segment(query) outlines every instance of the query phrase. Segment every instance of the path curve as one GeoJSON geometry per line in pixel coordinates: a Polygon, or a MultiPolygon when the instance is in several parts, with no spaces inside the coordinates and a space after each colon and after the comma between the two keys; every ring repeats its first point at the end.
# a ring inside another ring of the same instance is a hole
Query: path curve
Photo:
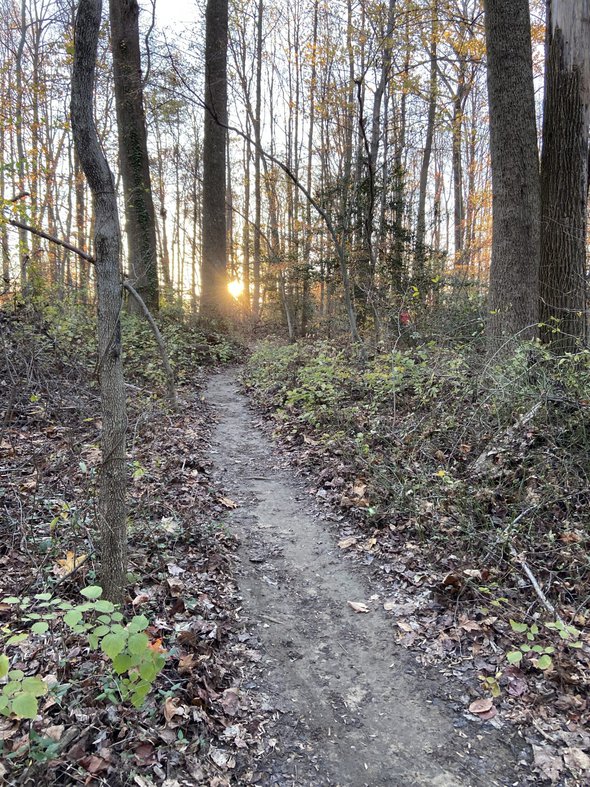
{"type": "Polygon", "coordinates": [[[274,733],[278,743],[274,755],[258,770],[256,785],[339,785],[343,787],[484,787],[524,784],[516,772],[517,753],[499,732],[474,721],[465,727],[463,720],[444,699],[450,689],[441,673],[421,667],[410,654],[395,645],[391,621],[377,604],[370,614],[355,614],[346,602],[367,600],[372,592],[367,579],[342,559],[334,538],[292,470],[283,467],[269,439],[264,435],[238,386],[235,370],[218,372],[208,383],[207,398],[216,413],[211,452],[216,474],[229,496],[240,505],[228,515],[229,525],[241,541],[238,577],[245,621],[258,638],[264,654],[260,673],[253,683],[270,698],[271,706],[281,711],[274,733]]]}

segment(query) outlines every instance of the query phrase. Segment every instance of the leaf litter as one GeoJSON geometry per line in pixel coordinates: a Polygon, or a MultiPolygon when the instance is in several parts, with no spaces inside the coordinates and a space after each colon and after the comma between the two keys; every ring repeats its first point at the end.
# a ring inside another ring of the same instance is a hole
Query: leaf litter
{"type": "MultiPolygon", "coordinates": [[[[125,611],[148,616],[151,646],[170,655],[142,709],[136,709],[104,697],[99,655],[89,654],[75,635],[66,635],[56,651],[48,650],[47,637],[34,635],[9,650],[12,668],[41,677],[58,690],[43,697],[38,717],[30,723],[0,716],[1,779],[8,784],[64,784],[210,785],[249,784],[254,761],[265,753],[265,723],[269,716],[244,683],[250,665],[261,658],[253,642],[243,640],[233,571],[235,539],[214,523],[222,510],[236,506],[213,482],[205,456],[210,416],[200,393],[203,373],[195,373],[189,388],[181,389],[179,411],[169,412],[145,387],[129,386],[129,460],[131,471],[129,517],[130,582],[125,611]],[[59,687],[68,685],[65,701],[59,699],[59,687]]],[[[28,365],[27,383],[11,406],[10,385],[0,385],[0,409],[6,417],[0,448],[0,495],[4,513],[0,536],[1,597],[53,591],[64,599],[78,601],[80,589],[95,581],[94,489],[100,458],[98,443],[100,429],[96,384],[91,378],[92,362],[80,363],[75,355],[57,359],[53,345],[13,319],[5,333],[5,382],[20,364],[28,365]]],[[[0,622],[10,623],[11,604],[0,604],[0,622]]]]}

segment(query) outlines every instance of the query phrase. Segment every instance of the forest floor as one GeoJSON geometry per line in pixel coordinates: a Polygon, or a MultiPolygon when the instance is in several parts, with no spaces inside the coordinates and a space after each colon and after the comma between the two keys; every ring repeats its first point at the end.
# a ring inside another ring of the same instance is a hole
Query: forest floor
{"type": "Polygon", "coordinates": [[[211,441],[214,472],[237,506],[228,516],[230,528],[240,538],[238,582],[242,605],[241,617],[262,645],[263,658],[258,664],[258,676],[250,680],[261,685],[280,714],[270,730],[277,743],[275,752],[260,765],[253,781],[266,785],[334,785],[400,787],[415,785],[509,785],[525,783],[517,764],[526,762],[525,744],[508,725],[487,725],[474,716],[466,719],[464,687],[437,669],[420,667],[409,653],[395,643],[392,625],[382,605],[391,599],[384,588],[371,582],[343,559],[335,533],[261,429],[259,421],[240,392],[235,371],[225,371],[212,376],[206,391],[218,418],[211,441]]]}
{"type": "MultiPolygon", "coordinates": [[[[531,647],[519,664],[507,664],[507,655],[541,620],[528,586],[497,563],[498,555],[461,542],[449,520],[465,502],[455,481],[447,500],[440,494],[441,472],[429,459],[430,442],[410,424],[420,449],[420,461],[404,462],[400,428],[380,411],[377,437],[394,435],[401,454],[383,459],[388,474],[407,483],[435,520],[426,539],[404,511],[408,499],[371,478],[364,452],[360,471],[353,455],[364,429],[361,408],[376,397],[332,403],[360,379],[355,370],[333,383],[324,354],[303,392],[307,412],[277,407],[284,387],[294,401],[292,353],[308,358],[309,348],[287,348],[288,367],[278,372],[263,359],[279,357],[279,348],[268,347],[257,373],[268,387],[253,385],[252,363],[245,374],[252,396],[242,393],[240,368],[226,366],[245,354],[243,348],[195,323],[162,320],[179,383],[179,408],[172,411],[158,395],[163,383],[147,327],[132,318],[123,320],[128,385],[129,587],[122,614],[146,617],[149,647],[165,654],[166,662],[141,708],[130,707],[104,653],[67,626],[63,612],[55,615],[48,630],[34,630],[22,600],[80,604],[80,592],[99,581],[95,502],[101,424],[95,367],[93,321],[84,311],[46,311],[0,310],[0,653],[11,672],[0,680],[0,695],[9,690],[10,682],[43,680],[47,687],[30,717],[0,712],[0,783],[11,785],[118,787],[233,787],[239,785],[374,787],[414,785],[583,785],[590,770],[587,686],[589,642],[586,630],[579,632],[580,648],[573,651],[542,632],[535,641],[554,645],[554,668],[538,670],[531,647]],[[325,427],[306,420],[319,407],[325,419],[340,418],[341,439],[325,440],[325,427]],[[372,509],[373,498],[387,501],[383,513],[372,509]]],[[[571,602],[585,581],[585,496],[580,496],[562,524],[541,510],[547,531],[543,555],[563,557],[579,570],[577,582],[552,567],[549,576],[571,602]]],[[[511,443],[506,479],[515,478],[523,459],[511,443]]],[[[368,372],[376,385],[392,377],[389,369],[368,372]]],[[[539,429],[526,432],[528,462],[539,429]]],[[[427,402],[437,422],[444,418],[427,402]]],[[[574,620],[585,627],[582,609],[574,620]]]]}

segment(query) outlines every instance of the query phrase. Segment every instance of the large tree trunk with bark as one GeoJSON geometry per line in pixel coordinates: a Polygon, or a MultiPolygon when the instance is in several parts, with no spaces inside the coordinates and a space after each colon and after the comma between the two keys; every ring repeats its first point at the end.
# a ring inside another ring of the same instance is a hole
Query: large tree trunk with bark
{"type": "Polygon", "coordinates": [[[102,0],[80,0],[75,24],[75,49],[72,79],[71,108],[72,129],[78,156],[92,192],[95,216],[95,253],[98,307],[98,352],[102,421],[102,460],[98,496],[98,511],[101,535],[101,584],[106,598],[115,602],[122,601],[126,577],[127,552],[126,545],[126,510],[125,501],[126,479],[125,440],[127,423],[122,361],[120,317],[122,298],[120,259],[121,238],[114,180],[100,145],[93,116],[93,102],[97,46],[101,20],[102,0]]]}
{"type": "Polygon", "coordinates": [[[529,7],[528,0],[485,0],[491,155],[493,194],[493,230],[487,334],[489,350],[493,352],[508,346],[510,337],[521,339],[533,338],[537,331],[537,303],[540,244],[539,218],[540,212],[540,186],[533,81],[529,7]]]}
{"type": "Polygon", "coordinates": [[[547,51],[541,180],[542,228],[540,291],[541,338],[559,352],[575,351],[586,338],[586,246],[590,88],[590,0],[548,0],[547,51]]]}
{"type": "Polygon", "coordinates": [[[228,308],[227,271],[226,202],[226,175],[225,162],[227,126],[227,54],[228,32],[228,0],[208,0],[206,14],[205,83],[205,115],[203,157],[202,261],[201,274],[201,314],[210,317],[223,315],[228,308]]]}
{"type": "Polygon", "coordinates": [[[138,21],[139,11],[137,0],[109,0],[115,94],[119,143],[119,156],[125,201],[126,228],[127,232],[129,277],[138,293],[151,311],[157,311],[159,306],[159,293],[157,259],[156,221],[152,194],[147,143],[147,134],[144,110],[138,21]]]}

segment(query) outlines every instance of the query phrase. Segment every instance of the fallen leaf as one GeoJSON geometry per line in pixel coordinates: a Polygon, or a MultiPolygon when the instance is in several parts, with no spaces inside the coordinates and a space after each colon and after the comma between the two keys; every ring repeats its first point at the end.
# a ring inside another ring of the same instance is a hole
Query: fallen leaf
{"type": "Polygon", "coordinates": [[[171,576],[176,577],[183,573],[185,573],[185,569],[184,569],[177,565],[173,563],[169,563],[167,566],[168,572],[171,576]]]}
{"type": "Polygon", "coordinates": [[[223,506],[229,509],[236,509],[239,505],[234,501],[229,498],[224,496],[219,496],[218,500],[223,506]]]}
{"type": "Polygon", "coordinates": [[[469,707],[469,712],[475,715],[477,715],[489,712],[493,706],[493,701],[489,698],[481,698],[472,702],[469,707]]]}
{"type": "Polygon", "coordinates": [[[88,557],[86,554],[77,555],[74,551],[68,551],[66,555],[65,559],[59,559],[55,562],[57,563],[53,570],[56,575],[60,577],[65,577],[72,573],[86,561],[88,557]]]}
{"type": "Polygon", "coordinates": [[[338,542],[338,547],[341,549],[346,549],[354,545],[357,541],[357,537],[353,536],[348,537],[343,539],[338,542]]]}
{"type": "Polygon", "coordinates": [[[477,714],[482,721],[485,721],[490,720],[496,716],[497,714],[497,710],[495,706],[492,706],[488,712],[482,713],[477,714]]]}
{"type": "Polygon", "coordinates": [[[230,769],[234,768],[236,763],[235,760],[230,753],[224,750],[211,747],[209,751],[209,755],[211,759],[219,768],[230,769]]]}
{"type": "Polygon", "coordinates": [[[229,716],[234,716],[239,712],[240,703],[239,690],[236,688],[229,688],[224,691],[220,701],[225,713],[229,716]]]}
{"type": "Polygon", "coordinates": [[[370,611],[366,603],[362,602],[358,602],[348,601],[348,605],[357,613],[367,613],[370,611]]]}
{"type": "Polygon", "coordinates": [[[142,604],[145,603],[150,600],[150,595],[146,593],[143,593],[139,594],[133,599],[132,604],[134,607],[142,604]]]}
{"type": "Polygon", "coordinates": [[[182,704],[180,698],[167,697],[164,702],[163,711],[167,724],[171,728],[180,727],[187,713],[186,709],[182,704]]]}
{"type": "Polygon", "coordinates": [[[473,620],[467,620],[461,624],[460,628],[468,632],[481,631],[481,627],[480,624],[473,620]]]}
{"type": "Polygon", "coordinates": [[[155,749],[154,745],[148,742],[143,742],[136,747],[134,751],[135,756],[144,764],[145,764],[151,760],[154,754],[155,749]]]}
{"type": "Polygon", "coordinates": [[[462,582],[461,578],[455,573],[451,572],[446,575],[442,582],[442,586],[461,586],[462,582]]]}
{"type": "Polygon", "coordinates": [[[517,677],[510,678],[506,690],[509,695],[514,697],[518,697],[522,695],[527,691],[528,687],[528,683],[524,677],[516,676],[517,677]]]}
{"type": "Polygon", "coordinates": [[[177,598],[182,594],[184,590],[184,584],[181,580],[176,577],[172,577],[167,579],[167,583],[171,596],[177,598]]]}
{"type": "Polygon", "coordinates": [[[90,774],[96,774],[109,769],[110,763],[108,759],[94,755],[90,755],[80,760],[80,763],[90,774]]]}
{"type": "Polygon", "coordinates": [[[183,674],[192,672],[196,662],[193,654],[188,654],[180,657],[179,661],[178,668],[179,673],[183,674]]]}
{"type": "Polygon", "coordinates": [[[482,578],[482,573],[480,570],[470,569],[466,569],[462,572],[468,577],[477,579],[481,580],[482,578]]]}
{"type": "Polygon", "coordinates": [[[364,498],[367,488],[367,484],[363,482],[356,481],[353,487],[353,493],[356,497],[360,498],[364,498]]]}
{"type": "Polygon", "coordinates": [[[553,783],[556,783],[559,779],[564,767],[562,758],[554,747],[546,745],[540,746],[532,745],[535,766],[541,773],[553,783]]]}
{"type": "Polygon", "coordinates": [[[166,654],[167,652],[162,645],[162,639],[158,638],[148,644],[148,648],[154,652],[160,654],[166,654]]]}
{"type": "Polygon", "coordinates": [[[65,725],[54,725],[46,728],[43,732],[44,736],[55,742],[59,742],[63,734],[65,729],[65,725]]]}
{"type": "Polygon", "coordinates": [[[582,749],[575,747],[571,747],[566,749],[563,755],[563,758],[566,765],[574,774],[586,773],[590,772],[590,758],[582,749]]]}

